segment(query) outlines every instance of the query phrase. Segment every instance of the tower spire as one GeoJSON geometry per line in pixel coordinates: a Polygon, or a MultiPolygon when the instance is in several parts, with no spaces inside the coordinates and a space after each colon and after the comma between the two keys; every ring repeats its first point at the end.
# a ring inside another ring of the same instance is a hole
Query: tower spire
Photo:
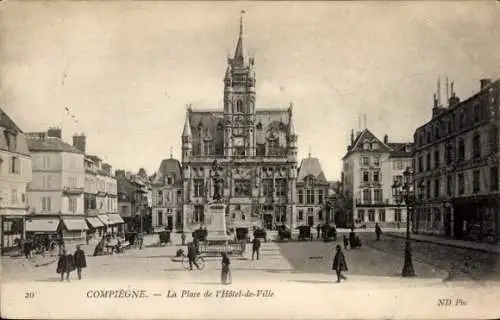
{"type": "Polygon", "coordinates": [[[234,56],[234,61],[239,64],[242,65],[244,61],[243,37],[243,16],[245,12],[245,10],[241,10],[240,15],[240,21],[239,36],[234,56]]]}

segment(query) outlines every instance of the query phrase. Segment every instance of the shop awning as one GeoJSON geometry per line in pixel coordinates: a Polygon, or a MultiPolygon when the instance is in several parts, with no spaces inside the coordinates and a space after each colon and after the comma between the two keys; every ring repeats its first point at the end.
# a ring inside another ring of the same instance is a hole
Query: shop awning
{"type": "Polygon", "coordinates": [[[110,224],[123,224],[124,222],[124,221],[119,214],[108,214],[108,217],[110,221],[110,224]]]}
{"type": "Polygon", "coordinates": [[[106,226],[110,224],[111,224],[108,215],[98,215],[98,219],[106,226]]]}
{"type": "Polygon", "coordinates": [[[63,222],[65,226],[68,231],[87,230],[88,230],[88,227],[84,219],[82,218],[63,218],[63,222]]]}
{"type": "Polygon", "coordinates": [[[28,220],[26,220],[26,229],[24,229],[28,232],[56,232],[60,222],[61,221],[57,218],[32,218],[28,220]]]}
{"type": "Polygon", "coordinates": [[[104,227],[103,226],[105,225],[96,217],[90,217],[86,218],[87,222],[94,228],[104,227]]]}

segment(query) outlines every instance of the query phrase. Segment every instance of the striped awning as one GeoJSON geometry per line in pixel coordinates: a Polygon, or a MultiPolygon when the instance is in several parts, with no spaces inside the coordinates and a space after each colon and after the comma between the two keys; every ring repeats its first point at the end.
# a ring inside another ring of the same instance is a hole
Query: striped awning
{"type": "Polygon", "coordinates": [[[98,219],[106,226],[111,224],[108,215],[98,215],[98,219]]]}
{"type": "Polygon", "coordinates": [[[105,225],[96,217],[90,217],[86,218],[87,222],[94,228],[104,227],[103,226],[105,225]]]}
{"type": "Polygon", "coordinates": [[[60,222],[61,221],[57,218],[31,218],[27,220],[26,221],[26,229],[24,229],[28,232],[56,232],[60,222]]]}
{"type": "Polygon", "coordinates": [[[109,217],[110,224],[123,224],[124,222],[124,221],[119,214],[108,214],[108,219],[109,217]]]}
{"type": "Polygon", "coordinates": [[[84,219],[82,218],[63,218],[63,221],[64,225],[68,231],[88,230],[88,227],[84,219]]]}

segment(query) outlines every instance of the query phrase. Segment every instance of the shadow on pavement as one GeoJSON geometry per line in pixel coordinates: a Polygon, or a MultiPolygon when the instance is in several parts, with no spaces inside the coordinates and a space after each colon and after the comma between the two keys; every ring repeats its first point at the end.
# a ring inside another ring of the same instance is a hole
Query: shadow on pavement
{"type": "Polygon", "coordinates": [[[225,285],[220,282],[186,282],[186,284],[190,284],[205,285],[212,285],[225,286],[227,285],[225,285]]]}

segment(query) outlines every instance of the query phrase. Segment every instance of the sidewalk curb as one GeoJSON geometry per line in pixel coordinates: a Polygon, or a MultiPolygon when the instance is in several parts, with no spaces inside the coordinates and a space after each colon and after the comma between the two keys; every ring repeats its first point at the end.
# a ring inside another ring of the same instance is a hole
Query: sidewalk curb
{"type": "MultiPolygon", "coordinates": [[[[498,255],[500,255],[500,252],[490,250],[482,248],[475,248],[456,244],[448,243],[443,243],[438,241],[426,239],[421,239],[413,238],[412,236],[411,240],[417,242],[431,243],[439,245],[451,247],[476,251],[480,252],[493,254],[498,255]]],[[[384,235],[394,238],[398,238],[405,239],[406,235],[388,234],[390,233],[384,235]]]]}

